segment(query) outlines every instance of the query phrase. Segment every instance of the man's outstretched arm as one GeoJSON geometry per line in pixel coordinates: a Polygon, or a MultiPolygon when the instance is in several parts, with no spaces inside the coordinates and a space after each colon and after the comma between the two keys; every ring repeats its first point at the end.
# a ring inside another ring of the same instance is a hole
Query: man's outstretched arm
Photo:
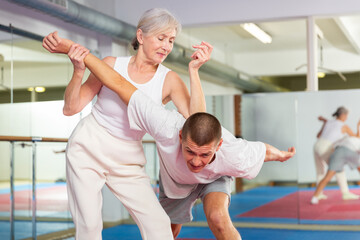
{"type": "MultiPolygon", "coordinates": [[[[132,94],[138,89],[134,86],[108,65],[90,53],[85,57],[84,62],[87,68],[107,87],[117,93],[123,102],[127,105],[132,95],[132,94]]],[[[43,40],[43,47],[52,53],[56,53],[67,54],[74,42],[70,40],[61,38],[58,36],[57,32],[53,32],[47,36],[43,40]]]]}
{"type": "Polygon", "coordinates": [[[264,162],[273,161],[278,161],[282,162],[286,161],[292,157],[293,157],[296,152],[295,147],[292,147],[287,150],[289,151],[282,151],[268,144],[265,144],[266,148],[266,153],[265,157],[264,162]]]}

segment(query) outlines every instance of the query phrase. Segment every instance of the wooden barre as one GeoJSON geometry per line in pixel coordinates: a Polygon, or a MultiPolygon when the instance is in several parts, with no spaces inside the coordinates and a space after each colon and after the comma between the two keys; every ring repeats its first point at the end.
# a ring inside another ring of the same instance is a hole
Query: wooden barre
{"type": "MultiPolygon", "coordinates": [[[[34,137],[16,136],[0,136],[0,141],[12,141],[31,142],[66,142],[69,140],[66,138],[57,138],[39,137],[34,137]]],[[[155,141],[153,140],[143,140],[142,143],[155,143],[155,141]]]]}
{"type": "Polygon", "coordinates": [[[34,137],[16,136],[0,136],[0,141],[14,141],[31,142],[66,142],[69,140],[66,138],[57,138],[39,137],[34,137]]]}

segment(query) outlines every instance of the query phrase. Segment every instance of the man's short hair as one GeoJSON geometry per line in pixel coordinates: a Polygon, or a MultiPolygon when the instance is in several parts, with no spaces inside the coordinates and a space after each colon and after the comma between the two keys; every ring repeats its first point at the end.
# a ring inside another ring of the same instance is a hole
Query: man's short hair
{"type": "Polygon", "coordinates": [[[217,118],[210,114],[203,112],[199,112],[201,113],[196,113],[192,115],[188,118],[184,124],[182,131],[182,138],[185,140],[189,136],[193,142],[199,146],[201,146],[212,143],[214,141],[220,141],[222,134],[221,129],[221,125],[217,118]]]}

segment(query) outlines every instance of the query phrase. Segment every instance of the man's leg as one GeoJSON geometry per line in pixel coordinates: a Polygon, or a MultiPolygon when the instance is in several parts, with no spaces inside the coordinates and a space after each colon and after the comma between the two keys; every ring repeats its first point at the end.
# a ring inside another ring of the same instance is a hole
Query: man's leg
{"type": "Polygon", "coordinates": [[[354,200],[359,199],[359,196],[355,194],[350,192],[348,185],[346,176],[345,171],[340,172],[336,173],[335,177],[336,177],[338,185],[339,185],[342,195],[343,200],[354,200]]]}
{"type": "Polygon", "coordinates": [[[343,200],[352,200],[359,199],[359,196],[350,192],[348,187],[347,180],[345,173],[344,169],[343,171],[345,165],[349,165],[352,167],[357,166],[359,155],[358,157],[358,153],[351,150],[346,147],[341,146],[336,148],[334,152],[331,156],[329,162],[329,169],[336,171],[336,178],[341,191],[343,200]]]}
{"type": "Polygon", "coordinates": [[[161,205],[169,217],[171,221],[171,228],[174,239],[178,236],[184,223],[191,222],[193,218],[192,213],[192,208],[196,201],[203,187],[200,183],[190,194],[190,195],[184,198],[172,199],[167,197],[165,194],[163,183],[162,179],[160,174],[159,179],[159,200],[161,205]]]}
{"type": "Polygon", "coordinates": [[[173,233],[174,239],[176,239],[180,232],[182,227],[182,224],[171,224],[171,228],[173,233]]]}
{"type": "Polygon", "coordinates": [[[226,193],[220,192],[211,192],[206,195],[203,202],[204,207],[204,211],[210,228],[217,240],[228,239],[236,240],[240,240],[241,238],[239,233],[233,225],[229,215],[228,209],[229,203],[229,197],[226,193]]]}

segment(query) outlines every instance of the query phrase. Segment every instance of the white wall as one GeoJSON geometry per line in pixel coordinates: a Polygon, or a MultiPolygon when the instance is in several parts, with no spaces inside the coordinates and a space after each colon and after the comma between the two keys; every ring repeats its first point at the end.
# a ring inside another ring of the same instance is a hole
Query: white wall
{"type": "MultiPolygon", "coordinates": [[[[315,182],[315,168],[313,154],[313,146],[316,140],[316,136],[321,127],[321,122],[316,119],[320,115],[330,119],[333,112],[340,106],[344,106],[350,109],[349,117],[346,123],[355,131],[356,124],[360,117],[360,109],[357,104],[360,100],[360,90],[344,90],[340,91],[301,92],[287,93],[255,94],[243,94],[242,128],[244,139],[263,141],[272,145],[280,149],[286,150],[288,147],[295,146],[297,152],[294,158],[284,163],[265,163],[259,175],[254,181],[265,183],[272,180],[279,181],[297,181],[300,183],[308,183],[315,182]]],[[[357,171],[350,171],[346,166],[346,173],[349,180],[357,180],[359,177],[357,171]]]]}

